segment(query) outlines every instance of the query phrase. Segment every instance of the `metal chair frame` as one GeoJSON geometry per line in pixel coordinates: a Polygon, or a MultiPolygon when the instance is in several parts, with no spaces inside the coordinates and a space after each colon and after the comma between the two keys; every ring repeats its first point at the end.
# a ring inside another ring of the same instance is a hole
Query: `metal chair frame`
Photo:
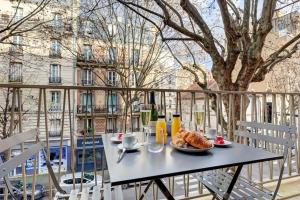
{"type": "Polygon", "coordinates": [[[277,148],[283,147],[283,160],[281,163],[278,181],[274,192],[271,191],[243,177],[239,177],[235,185],[234,186],[230,197],[227,196],[226,191],[233,176],[230,174],[221,170],[198,174],[198,180],[213,194],[213,198],[230,199],[270,199],[274,200],[278,193],[283,175],[286,160],[287,160],[289,150],[295,145],[293,141],[293,135],[296,135],[296,126],[291,126],[277,125],[266,123],[248,122],[240,121],[236,123],[240,128],[234,132],[235,140],[236,142],[241,141],[256,148],[262,148],[265,150],[267,150],[266,146],[270,144],[277,145],[277,148]],[[282,137],[275,137],[263,134],[259,134],[259,129],[265,131],[274,131],[284,133],[282,137]],[[247,131],[247,128],[250,128],[250,132],[247,131]]]}
{"type": "MultiPolygon", "coordinates": [[[[36,155],[38,154],[41,149],[45,155],[47,155],[46,149],[44,148],[44,144],[40,141],[38,136],[40,131],[36,128],[25,132],[16,134],[10,137],[0,140],[0,153],[4,152],[19,144],[23,143],[29,140],[36,140],[36,143],[30,148],[26,150],[20,154],[6,161],[3,161],[0,156],[0,179],[4,178],[3,179],[7,187],[8,191],[13,199],[17,199],[14,194],[13,192],[12,185],[8,177],[9,173],[19,166],[20,165],[26,162],[31,156],[36,155]]],[[[46,165],[53,184],[58,192],[64,194],[66,193],[60,186],[57,180],[54,172],[51,166],[51,164],[48,158],[46,157],[46,165]]]]}

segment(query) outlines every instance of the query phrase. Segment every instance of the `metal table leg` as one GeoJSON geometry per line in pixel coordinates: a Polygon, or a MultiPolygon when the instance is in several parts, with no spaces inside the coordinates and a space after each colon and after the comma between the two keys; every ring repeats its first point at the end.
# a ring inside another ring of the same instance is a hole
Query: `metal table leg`
{"type": "Polygon", "coordinates": [[[223,200],[228,200],[232,191],[237,180],[242,169],[243,165],[239,165],[230,183],[229,187],[228,187],[226,192],[223,197],[223,200]]]}
{"type": "Polygon", "coordinates": [[[151,182],[150,180],[142,194],[140,194],[139,200],[142,200],[146,194],[151,185],[152,185],[153,181],[152,179],[151,182]]]}
{"type": "Polygon", "coordinates": [[[167,199],[168,200],[175,200],[174,198],[166,187],[162,182],[160,179],[155,179],[154,181],[157,185],[158,187],[167,199]]]}

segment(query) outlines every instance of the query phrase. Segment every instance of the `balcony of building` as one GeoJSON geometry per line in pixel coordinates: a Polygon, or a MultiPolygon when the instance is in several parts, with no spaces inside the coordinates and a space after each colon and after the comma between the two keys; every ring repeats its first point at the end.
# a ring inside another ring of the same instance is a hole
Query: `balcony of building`
{"type": "Polygon", "coordinates": [[[100,115],[113,114],[118,115],[122,114],[123,109],[122,108],[121,106],[117,105],[107,105],[109,106],[103,105],[92,105],[94,106],[88,105],[77,105],[77,115],[79,116],[83,116],[86,114],[90,116],[92,113],[96,116],[100,115]]]}
{"type": "Polygon", "coordinates": [[[90,86],[94,85],[94,80],[88,79],[81,79],[81,85],[84,86],[90,86]]]}
{"type": "Polygon", "coordinates": [[[62,82],[62,78],[57,76],[50,76],[49,79],[49,84],[61,84],[62,82]]]}
{"type": "Polygon", "coordinates": [[[9,52],[8,54],[12,56],[22,56],[23,54],[23,47],[19,45],[13,45],[9,47],[9,52]]]}
{"type": "Polygon", "coordinates": [[[9,74],[8,78],[8,82],[13,83],[22,83],[23,81],[23,76],[21,75],[13,75],[9,74]]]}
{"type": "MultiPolygon", "coordinates": [[[[102,184],[106,185],[110,180],[106,178],[109,170],[106,164],[112,157],[105,157],[103,135],[95,135],[96,130],[101,128],[105,130],[103,134],[116,133],[116,131],[125,130],[140,134],[143,126],[137,127],[133,123],[142,123],[133,119],[134,106],[126,106],[119,110],[119,106],[127,103],[122,101],[118,106],[102,105],[79,105],[74,107],[73,100],[70,95],[73,91],[76,95],[84,87],[80,86],[19,85],[10,84],[0,84],[0,88],[4,90],[11,89],[15,96],[20,89],[24,95],[27,90],[36,96],[36,101],[30,103],[36,105],[34,112],[26,113],[20,118],[20,110],[13,110],[9,115],[8,121],[15,125],[14,129],[8,129],[11,138],[19,132],[25,132],[34,128],[38,127],[37,136],[41,136],[43,145],[47,151],[38,151],[37,157],[33,156],[24,161],[25,165],[17,165],[17,169],[11,172],[8,177],[12,180],[21,180],[34,185],[39,184],[43,185],[45,196],[49,199],[55,199],[56,197],[69,198],[74,183],[79,192],[82,185],[82,195],[86,190],[90,192],[91,199],[95,185],[100,186],[99,198],[104,196],[104,188],[102,184]],[[46,93],[54,89],[63,91],[64,97],[61,106],[60,121],[52,122],[51,113],[47,111],[50,106],[44,98],[48,98],[46,93]],[[52,182],[48,184],[51,177],[47,170],[45,159],[49,157],[51,168],[56,172],[54,176],[59,180],[60,185],[64,187],[66,194],[59,193],[52,182]],[[122,112],[124,119],[124,123],[115,123],[110,120],[118,110],[122,112]],[[87,123],[77,127],[76,113],[82,115],[81,119],[86,119],[87,123]],[[97,121],[95,114],[105,112],[103,116],[104,121],[97,121]],[[89,134],[78,135],[78,127],[90,127],[82,129],[89,134]],[[62,129],[52,129],[52,126],[64,125],[62,129]],[[36,165],[33,164],[36,157],[36,165]],[[32,170],[35,166],[37,170],[32,170]]],[[[236,127],[236,121],[243,120],[280,125],[284,124],[299,127],[299,114],[300,108],[296,103],[300,97],[300,93],[245,92],[191,90],[155,89],[137,88],[133,89],[112,87],[87,87],[90,93],[97,91],[108,92],[122,92],[129,95],[124,99],[131,99],[131,91],[139,91],[138,105],[148,103],[144,95],[155,90],[156,103],[159,114],[168,114],[165,98],[168,93],[175,94],[175,112],[180,113],[184,127],[188,127],[195,116],[195,104],[203,106],[203,119],[201,128],[205,132],[212,128],[229,141],[232,129],[236,127]],[[228,100],[230,114],[226,115],[224,101],[228,100]],[[211,96],[217,96],[215,109],[211,107],[212,103],[211,96]],[[240,113],[232,112],[237,109],[236,104],[243,108],[240,113]],[[220,116],[223,116],[225,121],[220,121],[220,116]]],[[[166,186],[177,199],[212,199],[209,192],[198,180],[194,171],[185,174],[171,175],[167,177],[161,177],[166,186]]],[[[300,183],[299,177],[300,167],[299,137],[294,137],[283,175],[282,182],[278,195],[278,199],[299,198],[299,192],[298,187],[300,183]]],[[[259,164],[245,165],[241,174],[259,185],[273,190],[278,179],[279,167],[279,161],[267,161],[259,164]]],[[[150,180],[144,180],[122,185],[123,199],[128,200],[139,198],[150,180]]],[[[25,141],[21,146],[17,145],[10,150],[12,157],[35,147],[36,139],[25,141]]],[[[146,194],[148,199],[166,199],[158,189],[156,184],[152,184],[146,194]]],[[[142,147],[140,151],[124,155],[130,157],[147,151],[147,147],[142,147]]],[[[173,155],[177,151],[166,144],[167,149],[164,153],[173,155]]],[[[212,156],[213,152],[208,154],[194,155],[196,160],[202,159],[206,156],[212,156]]],[[[170,158],[169,166],[177,166],[181,164],[175,160],[170,158]]],[[[270,132],[260,134],[281,137],[277,132],[270,132]]],[[[132,165],[144,159],[136,157],[136,160],[132,160],[132,165]]],[[[153,160],[149,160],[149,164],[143,170],[147,170],[153,164],[153,160]]],[[[159,154],[151,154],[156,161],[160,159],[155,156],[159,154]]],[[[115,167],[123,164],[122,160],[120,164],[114,163],[115,167]]],[[[140,112],[139,106],[136,106],[136,112],[140,112]]],[[[269,144],[262,143],[266,148],[269,144]]],[[[18,101],[26,99],[19,97],[18,101]]],[[[113,185],[112,193],[116,191],[113,185]]]]}

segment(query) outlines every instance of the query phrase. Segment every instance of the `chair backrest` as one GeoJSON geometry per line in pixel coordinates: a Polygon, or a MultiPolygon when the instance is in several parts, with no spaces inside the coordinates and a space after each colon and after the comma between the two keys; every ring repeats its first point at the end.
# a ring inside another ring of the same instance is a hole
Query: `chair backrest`
{"type": "Polygon", "coordinates": [[[280,125],[276,125],[268,123],[248,122],[242,121],[238,121],[237,124],[240,128],[234,132],[236,141],[238,139],[247,138],[246,142],[251,144],[253,146],[259,148],[263,148],[266,150],[272,150],[274,146],[279,149],[283,149],[283,163],[282,161],[281,166],[278,183],[273,195],[273,199],[275,199],[279,189],[284,170],[285,165],[288,155],[288,150],[296,143],[292,140],[295,138],[297,129],[294,125],[290,126],[280,125]],[[250,132],[249,132],[247,128],[250,128],[250,132]],[[274,134],[279,133],[281,134],[274,134]],[[269,147],[272,146],[272,148],[269,147]]]}
{"type": "MultiPolygon", "coordinates": [[[[8,160],[0,165],[0,179],[6,176],[12,171],[27,160],[32,156],[37,154],[43,146],[42,142],[37,142],[37,143],[31,146],[31,147],[20,154],[8,160]]],[[[0,140],[0,153],[2,153],[17,145],[25,142],[30,139],[35,140],[36,137],[38,133],[38,129],[31,129],[31,130],[21,133],[16,134],[7,138],[0,140]]]]}
{"type": "MultiPolygon", "coordinates": [[[[22,133],[19,133],[9,137],[2,140],[0,140],[0,153],[2,153],[14,147],[15,146],[30,140],[36,141],[36,143],[18,155],[3,162],[0,156],[0,179],[3,178],[11,195],[13,196],[13,193],[11,184],[8,178],[7,177],[11,171],[12,171],[22,164],[26,162],[29,158],[38,154],[41,149],[45,155],[47,155],[43,143],[39,140],[38,136],[40,131],[36,128],[35,128],[22,133]]],[[[46,158],[46,164],[53,183],[57,190],[61,193],[65,193],[65,191],[61,189],[58,182],[57,182],[53,169],[52,169],[50,161],[46,158]]]]}

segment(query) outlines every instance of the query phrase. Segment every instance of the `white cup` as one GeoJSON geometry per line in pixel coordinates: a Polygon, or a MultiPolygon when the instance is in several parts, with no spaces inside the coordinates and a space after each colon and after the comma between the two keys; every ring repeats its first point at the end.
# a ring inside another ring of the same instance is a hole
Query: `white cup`
{"type": "Polygon", "coordinates": [[[207,136],[212,139],[214,139],[215,138],[217,134],[217,130],[214,128],[210,128],[209,130],[208,128],[208,132],[207,136]]]}
{"type": "Polygon", "coordinates": [[[122,139],[122,144],[124,148],[128,149],[132,148],[136,145],[138,141],[135,134],[131,133],[126,133],[128,134],[123,134],[122,139]]]}

